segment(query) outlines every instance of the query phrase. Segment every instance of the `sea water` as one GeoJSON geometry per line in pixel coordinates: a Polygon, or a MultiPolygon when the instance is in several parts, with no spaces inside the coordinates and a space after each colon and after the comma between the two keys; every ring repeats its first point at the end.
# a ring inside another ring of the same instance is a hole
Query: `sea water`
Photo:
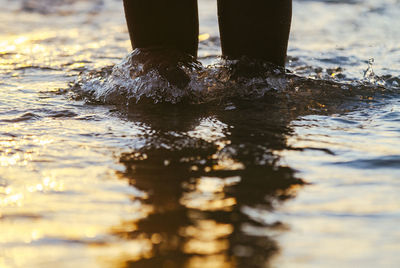
{"type": "Polygon", "coordinates": [[[396,0],[319,0],[295,0],[286,72],[251,62],[244,67],[251,77],[232,77],[236,64],[219,59],[220,52],[215,0],[200,0],[200,35],[199,64],[186,70],[191,80],[184,90],[174,87],[154,72],[130,81],[128,73],[134,65],[120,0],[0,0],[0,185],[0,267],[397,267],[400,263],[400,194],[400,45],[400,2],[396,0]],[[151,100],[142,104],[143,97],[151,100]]]}

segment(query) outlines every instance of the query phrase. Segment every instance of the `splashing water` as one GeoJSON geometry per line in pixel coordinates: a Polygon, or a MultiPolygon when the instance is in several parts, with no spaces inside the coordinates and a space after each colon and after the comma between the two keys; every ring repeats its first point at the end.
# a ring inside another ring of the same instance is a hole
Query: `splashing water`
{"type": "Polygon", "coordinates": [[[363,79],[356,81],[342,81],[338,82],[333,79],[321,79],[305,78],[291,73],[279,67],[274,66],[266,62],[245,58],[236,61],[221,59],[216,63],[205,67],[198,61],[189,55],[183,55],[176,51],[165,50],[151,51],[136,49],[119,63],[111,67],[106,67],[99,71],[83,72],[71,88],[74,93],[76,99],[84,99],[89,102],[112,104],[124,107],[129,107],[141,103],[175,103],[197,104],[219,102],[227,103],[233,100],[257,100],[270,98],[278,99],[281,106],[287,105],[302,110],[312,107],[316,110],[339,109],[338,105],[347,101],[347,109],[350,105],[350,101],[371,99],[382,96],[397,95],[396,83],[391,85],[382,78],[376,76],[372,68],[373,59],[369,61],[367,69],[364,73],[363,79]]]}
{"type": "Polygon", "coordinates": [[[201,103],[237,97],[262,97],[266,92],[274,90],[279,91],[285,90],[287,81],[282,70],[269,64],[245,59],[241,61],[223,61],[223,63],[205,67],[189,55],[182,55],[175,51],[153,51],[149,52],[137,49],[115,66],[96,71],[82,74],[80,79],[74,84],[74,89],[78,95],[87,96],[102,103],[121,104],[127,105],[137,103],[146,98],[155,103],[163,102],[176,103],[184,101],[191,103],[201,103]]]}

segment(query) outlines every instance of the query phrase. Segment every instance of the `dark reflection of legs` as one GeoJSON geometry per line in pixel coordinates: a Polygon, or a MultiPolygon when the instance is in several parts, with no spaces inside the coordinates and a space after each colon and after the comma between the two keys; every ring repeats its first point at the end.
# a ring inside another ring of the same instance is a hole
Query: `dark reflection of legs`
{"type": "MultiPolygon", "coordinates": [[[[279,228],[280,224],[276,222],[265,222],[252,215],[246,209],[258,211],[264,216],[274,209],[273,203],[292,197],[288,192],[292,186],[302,184],[301,180],[295,178],[293,170],[279,166],[276,162],[279,158],[271,153],[270,149],[286,148],[285,137],[289,132],[286,126],[287,121],[277,112],[276,116],[263,107],[261,112],[252,105],[249,110],[243,109],[239,112],[217,112],[217,116],[207,115],[205,111],[200,112],[180,107],[180,113],[169,113],[146,109],[145,123],[151,124],[153,132],[146,137],[147,145],[140,150],[122,155],[119,161],[127,167],[123,177],[127,179],[136,187],[148,193],[149,197],[146,202],[153,207],[153,213],[144,219],[131,224],[137,229],[122,235],[133,240],[144,237],[153,243],[152,252],[145,258],[123,264],[127,267],[264,267],[279,250],[278,243],[268,236],[268,230],[279,228]],[[174,131],[171,123],[180,122],[181,127],[174,131]],[[264,117],[266,113],[270,116],[269,120],[264,117]],[[214,140],[218,135],[222,137],[214,140]]],[[[137,108],[129,115],[132,119],[143,118],[137,108]]]]}
{"type": "Polygon", "coordinates": [[[125,13],[132,44],[133,48],[172,48],[196,56],[198,44],[198,15],[197,0],[124,0],[125,13]]]}
{"type": "Polygon", "coordinates": [[[224,55],[234,59],[245,55],[253,58],[262,59],[284,67],[291,22],[291,16],[292,0],[218,0],[218,9],[222,50],[224,55]]]}

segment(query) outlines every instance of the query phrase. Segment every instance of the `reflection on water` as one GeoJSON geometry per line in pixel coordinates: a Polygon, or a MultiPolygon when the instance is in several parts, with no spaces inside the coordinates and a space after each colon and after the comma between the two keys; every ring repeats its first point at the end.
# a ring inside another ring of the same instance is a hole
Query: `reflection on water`
{"type": "MultiPolygon", "coordinates": [[[[280,203],[294,196],[297,187],[305,183],[300,179],[296,178],[292,169],[278,164],[279,156],[273,154],[272,150],[286,147],[286,136],[290,132],[281,114],[264,103],[260,103],[257,110],[253,104],[249,107],[244,106],[228,112],[222,110],[209,116],[210,111],[193,111],[192,107],[169,107],[170,112],[162,114],[147,108],[145,112],[147,116],[145,123],[150,126],[153,134],[147,138],[146,145],[138,151],[123,154],[120,158],[127,170],[120,174],[121,179],[128,179],[131,185],[149,194],[142,202],[150,207],[150,211],[147,217],[139,221],[127,222],[119,230],[127,229],[132,231],[116,233],[126,239],[141,240],[146,239],[151,246],[134,259],[126,263],[126,267],[260,267],[267,265],[272,257],[279,252],[279,246],[273,236],[287,228],[286,224],[269,217],[269,213],[280,203]],[[260,120],[259,116],[267,113],[271,115],[268,119],[260,120]]],[[[143,117],[137,108],[128,114],[136,120],[143,117]]]]}
{"type": "MultiPolygon", "coordinates": [[[[122,61],[131,49],[120,0],[0,0],[0,169],[0,267],[190,267],[399,267],[400,249],[399,140],[400,103],[398,99],[400,51],[400,10],[397,0],[333,1],[294,0],[294,19],[287,66],[296,79],[280,92],[269,91],[258,101],[244,101],[239,98],[225,99],[202,105],[134,105],[127,107],[89,103],[71,98],[67,85],[77,80],[80,71],[89,71],[106,80],[108,67],[122,61]]],[[[200,0],[201,30],[199,58],[203,66],[218,63],[219,43],[214,0],[200,0]]],[[[261,89],[271,81],[262,75],[246,89],[246,83],[238,83],[235,89],[244,92],[261,89]]],[[[213,75],[222,66],[218,65],[202,81],[230,86],[235,77],[227,76],[223,80],[213,75]]]]}

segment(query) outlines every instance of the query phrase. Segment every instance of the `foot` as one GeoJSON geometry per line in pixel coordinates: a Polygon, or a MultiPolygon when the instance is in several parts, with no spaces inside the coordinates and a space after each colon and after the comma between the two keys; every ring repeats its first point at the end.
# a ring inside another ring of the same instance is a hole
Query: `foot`
{"type": "Polygon", "coordinates": [[[132,62],[138,62],[143,64],[143,68],[142,72],[146,73],[152,70],[156,70],[160,75],[162,77],[168,81],[172,85],[182,89],[186,87],[190,81],[190,78],[185,69],[199,69],[201,64],[192,56],[188,54],[181,52],[175,49],[163,48],[148,48],[146,49],[135,49],[132,55],[132,62]]]}

